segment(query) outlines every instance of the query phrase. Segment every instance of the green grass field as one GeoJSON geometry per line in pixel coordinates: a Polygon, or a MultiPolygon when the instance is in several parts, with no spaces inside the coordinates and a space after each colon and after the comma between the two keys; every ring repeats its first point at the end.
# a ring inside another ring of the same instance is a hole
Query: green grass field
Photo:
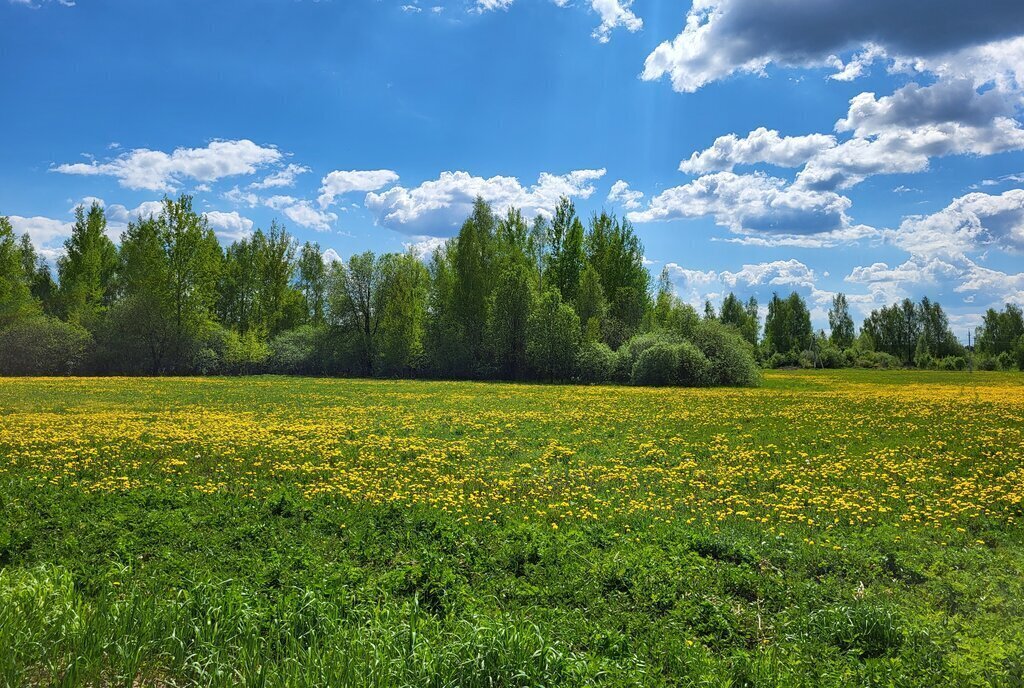
{"type": "Polygon", "coordinates": [[[0,379],[0,681],[6,685],[214,686],[865,685],[1022,685],[1024,672],[1024,378],[1021,374],[852,371],[769,372],[757,389],[664,389],[282,378],[94,379],[0,379]]]}

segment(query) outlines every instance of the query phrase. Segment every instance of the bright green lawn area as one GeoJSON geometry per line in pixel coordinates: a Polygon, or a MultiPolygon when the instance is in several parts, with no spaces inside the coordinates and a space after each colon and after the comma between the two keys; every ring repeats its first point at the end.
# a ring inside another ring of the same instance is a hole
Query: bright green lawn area
{"type": "Polygon", "coordinates": [[[284,378],[0,379],[0,685],[510,686],[565,685],[1021,685],[1024,678],[1024,374],[802,370],[767,373],[761,388],[703,390],[284,378]]]}

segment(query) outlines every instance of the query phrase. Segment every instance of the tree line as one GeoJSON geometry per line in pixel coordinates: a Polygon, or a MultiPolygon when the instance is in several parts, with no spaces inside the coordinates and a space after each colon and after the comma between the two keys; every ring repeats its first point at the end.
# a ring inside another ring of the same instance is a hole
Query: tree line
{"type": "MultiPolygon", "coordinates": [[[[74,225],[53,273],[26,236],[17,237],[8,219],[0,216],[0,374],[221,374],[272,373],[706,385],[753,385],[761,365],[944,365],[965,353],[936,302],[904,303],[872,313],[856,337],[844,295],[837,295],[829,315],[832,334],[813,333],[807,306],[798,294],[770,300],[762,336],[757,302],[727,295],[717,310],[708,302],[702,315],[675,295],[665,270],[652,287],[641,244],[629,222],[603,212],[584,220],[564,197],[549,217],[528,220],[515,208],[499,216],[479,198],[456,236],[424,260],[412,253],[360,254],[327,265],[317,243],[300,244],[277,222],[223,248],[203,215],[193,210],[191,197],[165,198],[159,213],[132,220],[116,245],[108,236],[105,212],[99,204],[76,208],[74,225]]],[[[1010,366],[1024,346],[1019,307],[987,315],[977,343],[999,365],[1010,366]]]]}

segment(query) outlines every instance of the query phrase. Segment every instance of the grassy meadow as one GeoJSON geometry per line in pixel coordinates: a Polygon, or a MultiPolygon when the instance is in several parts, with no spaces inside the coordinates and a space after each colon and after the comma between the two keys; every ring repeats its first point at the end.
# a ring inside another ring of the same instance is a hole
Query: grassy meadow
{"type": "Polygon", "coordinates": [[[849,686],[1022,685],[1024,675],[1024,374],[845,370],[767,373],[759,389],[687,389],[286,378],[0,378],[0,685],[137,686],[517,686],[566,685],[849,686]]]}

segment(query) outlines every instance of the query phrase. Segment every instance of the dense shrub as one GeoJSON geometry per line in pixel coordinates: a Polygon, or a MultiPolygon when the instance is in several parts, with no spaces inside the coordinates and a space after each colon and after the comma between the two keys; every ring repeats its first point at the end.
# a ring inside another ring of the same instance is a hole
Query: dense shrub
{"type": "Polygon", "coordinates": [[[962,356],[948,356],[935,361],[936,368],[940,370],[951,371],[961,371],[965,369],[967,365],[966,359],[962,356]]]}
{"type": "Polygon", "coordinates": [[[616,352],[616,360],[614,372],[614,380],[621,382],[631,382],[633,378],[633,372],[635,365],[641,354],[649,348],[659,344],[669,346],[677,345],[682,340],[676,335],[661,331],[662,332],[650,332],[636,335],[624,343],[616,352]]]}
{"type": "Polygon", "coordinates": [[[588,341],[581,346],[577,361],[577,372],[580,381],[590,383],[607,382],[613,380],[618,359],[615,353],[606,345],[600,342],[588,341]]]}
{"type": "Polygon", "coordinates": [[[321,353],[323,334],[322,329],[309,325],[305,325],[282,333],[269,342],[270,355],[268,365],[271,372],[286,374],[319,374],[323,372],[323,365],[321,353]]]}
{"type": "Polygon", "coordinates": [[[660,386],[674,384],[677,380],[677,369],[679,365],[679,346],[662,342],[658,342],[642,350],[637,358],[632,371],[632,384],[643,385],[660,386]]]}
{"type": "Polygon", "coordinates": [[[832,369],[845,367],[849,364],[849,360],[844,352],[837,347],[829,345],[822,348],[819,354],[819,362],[822,367],[832,369]]]}
{"type": "Polygon", "coordinates": [[[677,364],[676,380],[678,384],[686,386],[704,386],[709,384],[712,376],[712,363],[697,346],[690,342],[683,342],[676,346],[677,364]]]}
{"type": "Polygon", "coordinates": [[[855,367],[866,368],[891,369],[901,367],[902,363],[899,359],[892,355],[884,352],[870,351],[863,351],[858,353],[854,363],[855,367]]]}
{"type": "Polygon", "coordinates": [[[755,358],[753,346],[734,330],[713,320],[704,320],[699,324],[694,333],[694,343],[711,363],[708,384],[715,385],[742,386],[756,386],[760,380],[760,374],[755,358]]]}
{"type": "Polygon", "coordinates": [[[262,371],[262,366],[270,359],[271,351],[266,342],[256,333],[251,331],[243,335],[239,335],[229,330],[223,355],[223,372],[230,374],[250,374],[262,371]]]}
{"type": "Polygon", "coordinates": [[[64,375],[79,372],[87,360],[93,347],[93,338],[86,330],[78,326],[48,317],[34,317],[19,321],[0,332],[0,373],[10,375],[64,375]]]}

